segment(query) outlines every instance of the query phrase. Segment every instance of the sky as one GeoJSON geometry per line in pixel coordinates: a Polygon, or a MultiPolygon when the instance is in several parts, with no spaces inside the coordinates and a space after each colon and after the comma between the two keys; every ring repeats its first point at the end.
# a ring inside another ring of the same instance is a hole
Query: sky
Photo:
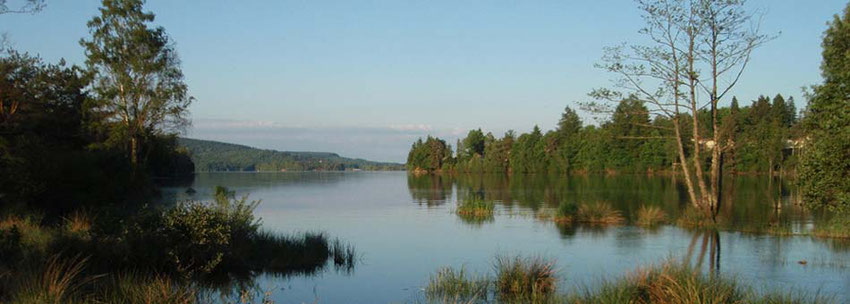
{"type": "MultiPolygon", "coordinates": [[[[279,150],[336,152],[344,156],[403,163],[413,140],[429,134],[445,138],[450,144],[471,129],[480,128],[500,136],[509,129],[527,133],[535,124],[545,130],[554,128],[565,106],[576,108],[593,88],[610,86],[612,75],[596,68],[605,47],[638,40],[642,21],[633,0],[561,1],[438,0],[428,1],[374,0],[227,1],[219,0],[197,1],[149,0],[145,8],[156,14],[156,25],[164,27],[179,53],[190,94],[197,99],[190,108],[193,125],[184,135],[279,150]]],[[[842,0],[749,0],[747,7],[761,16],[761,32],[779,36],[755,51],[747,70],[733,92],[744,105],[762,94],[795,96],[798,108],[803,108],[802,88],[820,82],[820,42],[828,21],[848,4],[842,0]]],[[[78,41],[90,36],[85,22],[98,13],[99,0],[49,0],[46,9],[36,14],[0,14],[0,29],[17,50],[35,54],[52,63],[62,58],[71,63],[84,64],[84,55],[78,41]]],[[[581,113],[587,122],[593,122],[587,113],[581,113]]],[[[9,7],[22,1],[8,0],[9,7]]]]}

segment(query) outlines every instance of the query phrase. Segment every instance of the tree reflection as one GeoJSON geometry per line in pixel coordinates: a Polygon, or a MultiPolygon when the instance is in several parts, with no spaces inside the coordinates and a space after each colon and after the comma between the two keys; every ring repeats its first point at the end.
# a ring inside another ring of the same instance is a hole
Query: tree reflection
{"type": "Polygon", "coordinates": [[[708,259],[710,273],[713,274],[720,271],[720,264],[721,248],[719,231],[715,229],[695,230],[683,262],[690,265],[693,261],[695,269],[702,269],[706,258],[708,259]],[[694,261],[694,250],[699,243],[699,253],[694,261]]]}

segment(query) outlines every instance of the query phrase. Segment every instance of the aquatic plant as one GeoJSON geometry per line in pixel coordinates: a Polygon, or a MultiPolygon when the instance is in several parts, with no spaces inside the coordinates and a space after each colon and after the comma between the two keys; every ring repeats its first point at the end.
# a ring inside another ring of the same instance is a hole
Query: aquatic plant
{"type": "Polygon", "coordinates": [[[609,204],[605,202],[596,202],[598,203],[584,204],[579,206],[576,214],[575,221],[577,222],[593,224],[602,224],[613,225],[622,223],[625,219],[619,211],[615,209],[609,204]]]}
{"type": "Polygon", "coordinates": [[[565,201],[560,203],[555,213],[554,221],[560,223],[566,223],[571,222],[576,219],[576,216],[578,212],[578,206],[574,203],[565,201]]]}
{"type": "Polygon", "coordinates": [[[445,267],[440,269],[434,274],[430,276],[428,284],[425,288],[425,294],[426,298],[429,302],[452,303],[465,303],[486,302],[488,297],[490,282],[485,276],[478,277],[472,276],[462,266],[459,270],[449,267],[445,267]]]}
{"type": "Polygon", "coordinates": [[[637,217],[636,224],[640,226],[647,227],[652,227],[662,223],[666,220],[666,213],[660,208],[656,206],[648,206],[644,205],[639,208],[637,212],[637,217]]]}
{"type": "Polygon", "coordinates": [[[459,216],[465,217],[484,218],[492,217],[494,213],[494,203],[491,201],[486,201],[482,199],[474,198],[468,198],[459,202],[456,212],[459,216]]]}
{"type": "Polygon", "coordinates": [[[579,293],[565,296],[561,301],[567,303],[600,303],[604,304],[627,303],[777,303],[832,303],[828,297],[817,295],[810,297],[806,294],[797,292],[775,293],[761,293],[750,287],[741,285],[737,280],[717,275],[704,274],[688,265],[668,260],[660,265],[654,265],[639,268],[616,280],[610,281],[603,281],[600,287],[594,289],[586,288],[579,293]]]}
{"type": "Polygon", "coordinates": [[[692,207],[688,207],[682,212],[679,217],[676,221],[676,224],[681,227],[694,228],[716,228],[716,222],[711,219],[704,211],[692,207]]]}
{"type": "Polygon", "coordinates": [[[541,257],[497,256],[494,263],[495,275],[494,286],[496,292],[500,299],[506,302],[537,302],[545,300],[554,294],[556,287],[556,275],[553,261],[545,259],[541,257]]]}
{"type": "Polygon", "coordinates": [[[835,213],[827,220],[817,223],[811,233],[816,237],[839,238],[850,238],[850,211],[841,211],[835,213]]]}

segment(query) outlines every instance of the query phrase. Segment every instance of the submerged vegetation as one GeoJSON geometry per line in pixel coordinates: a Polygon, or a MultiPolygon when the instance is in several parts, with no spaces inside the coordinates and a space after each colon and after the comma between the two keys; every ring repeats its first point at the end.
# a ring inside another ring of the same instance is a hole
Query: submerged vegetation
{"type": "Polygon", "coordinates": [[[833,303],[831,298],[819,295],[810,295],[797,292],[762,292],[753,287],[742,284],[736,280],[713,273],[705,274],[687,264],[673,261],[644,268],[639,268],[618,279],[602,281],[598,288],[580,288],[571,291],[556,293],[556,286],[559,279],[555,272],[553,262],[538,258],[506,257],[499,257],[496,262],[495,279],[490,280],[470,275],[462,269],[442,268],[431,279],[425,289],[427,301],[431,303],[590,303],[608,304],[633,303],[713,303],[717,304],[748,303],[833,303]]]}

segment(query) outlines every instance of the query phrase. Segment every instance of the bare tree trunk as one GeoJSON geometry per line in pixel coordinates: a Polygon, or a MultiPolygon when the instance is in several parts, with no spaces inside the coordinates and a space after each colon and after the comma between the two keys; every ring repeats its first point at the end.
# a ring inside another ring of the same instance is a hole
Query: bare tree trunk
{"type": "Polygon", "coordinates": [[[684,152],[684,148],[682,140],[679,121],[679,117],[675,117],[673,120],[674,127],[677,145],[677,149],[680,163],[687,188],[687,189],[691,203],[694,207],[699,207],[699,202],[697,198],[690,173],[687,167],[687,160],[684,152]]]}
{"type": "Polygon", "coordinates": [[[696,71],[694,64],[696,59],[695,46],[696,33],[694,29],[690,29],[688,33],[689,42],[687,58],[688,62],[687,72],[688,74],[688,82],[690,102],[692,117],[693,147],[694,145],[693,164],[697,181],[700,191],[699,202],[699,206],[703,208],[710,216],[710,203],[708,195],[708,190],[706,185],[702,166],[700,142],[701,138],[699,133],[700,129],[700,125],[698,117],[699,112],[699,108],[697,104],[696,95],[697,86],[696,71]]]}

